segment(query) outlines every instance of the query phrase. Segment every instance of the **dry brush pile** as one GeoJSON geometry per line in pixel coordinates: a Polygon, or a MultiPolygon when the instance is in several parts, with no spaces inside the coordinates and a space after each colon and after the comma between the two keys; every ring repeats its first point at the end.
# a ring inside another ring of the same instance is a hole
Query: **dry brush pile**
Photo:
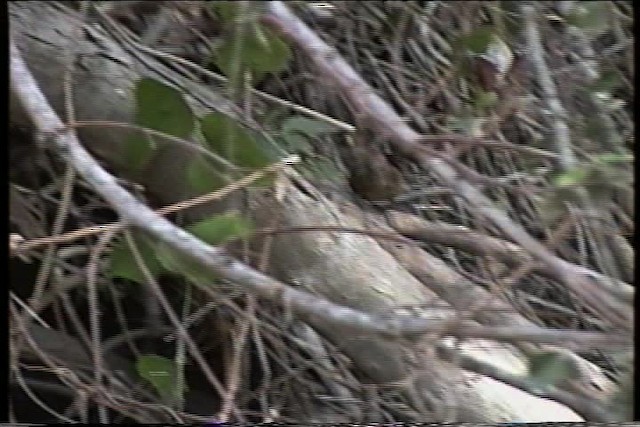
{"type": "Polygon", "coordinates": [[[631,419],[633,284],[633,20],[630,2],[130,2],[11,2],[10,7],[10,250],[10,422],[207,422],[212,421],[320,423],[404,422],[615,421],[631,419]]]}

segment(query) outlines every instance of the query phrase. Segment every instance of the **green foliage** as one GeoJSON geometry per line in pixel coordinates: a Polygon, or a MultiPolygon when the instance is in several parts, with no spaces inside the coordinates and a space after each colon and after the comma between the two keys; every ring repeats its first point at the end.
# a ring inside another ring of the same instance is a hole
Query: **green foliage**
{"type": "Polygon", "coordinates": [[[189,257],[179,253],[164,243],[159,243],[155,248],[155,253],[160,263],[165,271],[179,276],[183,276],[191,282],[200,286],[209,286],[217,279],[215,275],[196,261],[189,257]]]}
{"type": "Polygon", "coordinates": [[[259,168],[269,165],[274,159],[268,157],[264,149],[258,144],[254,135],[241,126],[234,120],[223,114],[219,113],[211,113],[201,118],[200,123],[201,129],[209,149],[237,166],[247,168],[259,168]]]}
{"type": "MultiPolygon", "coordinates": [[[[137,83],[134,91],[136,108],[135,123],[139,126],[182,138],[186,138],[192,133],[194,126],[194,116],[190,108],[179,91],[158,81],[148,78],[142,78],[137,83]]],[[[139,170],[149,159],[155,148],[154,139],[149,135],[137,135],[130,137],[127,141],[125,154],[127,163],[132,170],[139,170]]]]}
{"type": "Polygon", "coordinates": [[[585,183],[588,177],[590,172],[588,168],[584,166],[580,166],[569,170],[554,177],[553,180],[554,185],[558,187],[567,187],[579,185],[585,183]]]}
{"type": "Polygon", "coordinates": [[[187,180],[192,189],[201,194],[205,194],[221,188],[231,181],[224,169],[213,165],[206,159],[202,157],[197,157],[187,167],[187,180]]]}
{"type": "Polygon", "coordinates": [[[339,131],[339,129],[328,123],[320,120],[299,116],[292,116],[287,118],[282,122],[280,134],[280,140],[285,150],[291,153],[306,154],[311,155],[314,147],[310,144],[312,139],[323,135],[339,131]]]}
{"type": "Polygon", "coordinates": [[[282,127],[282,133],[300,133],[310,138],[317,137],[324,134],[334,133],[340,130],[337,127],[324,121],[305,117],[303,116],[291,116],[284,120],[282,127]]]}
{"type": "MultiPolygon", "coordinates": [[[[200,129],[204,138],[206,148],[239,168],[237,172],[219,164],[214,165],[204,158],[195,158],[187,168],[187,179],[194,190],[203,193],[212,191],[225,185],[233,179],[239,179],[241,170],[263,168],[277,159],[277,155],[268,149],[265,141],[254,133],[241,126],[233,119],[221,113],[210,113],[200,119],[200,129]]],[[[259,186],[270,185],[273,181],[273,177],[265,177],[253,183],[253,186],[259,186]]]]}
{"type": "Polygon", "coordinates": [[[221,19],[225,23],[233,23],[237,19],[240,10],[236,1],[213,1],[209,3],[211,8],[221,19]]]}
{"type": "Polygon", "coordinates": [[[492,26],[482,26],[466,34],[460,36],[453,44],[457,51],[460,53],[460,49],[464,49],[474,55],[480,55],[485,53],[496,34],[496,29],[492,26]]]}
{"type": "Polygon", "coordinates": [[[178,368],[172,360],[156,355],[144,355],[139,358],[136,363],[136,370],[139,375],[151,383],[162,399],[166,402],[171,403],[182,400],[185,392],[188,390],[186,385],[183,381],[178,381],[178,368]]]}
{"type": "Polygon", "coordinates": [[[569,356],[552,352],[543,351],[529,357],[529,379],[535,384],[542,388],[548,386],[553,386],[564,380],[576,379],[580,377],[581,373],[575,361],[569,356]]]}
{"type": "Polygon", "coordinates": [[[247,71],[251,73],[253,82],[258,82],[268,73],[277,73],[286,67],[291,56],[291,51],[287,44],[271,30],[261,24],[258,20],[263,5],[258,2],[251,3],[248,7],[239,2],[223,2],[213,2],[212,8],[225,24],[225,35],[221,43],[214,48],[213,55],[213,62],[230,80],[231,88],[239,88],[243,81],[243,77],[247,71]]]}
{"type": "Polygon", "coordinates": [[[253,232],[253,226],[251,222],[245,218],[234,212],[224,213],[198,222],[187,228],[189,232],[210,245],[219,245],[227,242],[231,239],[235,239],[245,237],[253,232]]]}
{"type": "Polygon", "coordinates": [[[193,130],[195,125],[194,116],[190,108],[179,91],[171,87],[149,78],[143,78],[138,83],[136,87],[136,124],[181,138],[185,138],[189,136],[193,130]]]}
{"type": "Polygon", "coordinates": [[[595,36],[599,35],[608,30],[609,26],[609,2],[601,1],[591,1],[589,2],[577,2],[571,11],[566,17],[567,23],[581,29],[586,33],[595,36]]]}
{"type": "MultiPolygon", "coordinates": [[[[139,283],[146,283],[145,276],[138,265],[128,244],[126,239],[122,238],[114,246],[111,252],[109,274],[111,278],[124,278],[139,283]]],[[[162,266],[155,256],[154,246],[151,240],[141,235],[134,235],[134,241],[142,259],[147,268],[152,275],[156,276],[162,272],[162,266]]]]}
{"type": "Polygon", "coordinates": [[[226,38],[220,46],[215,51],[216,64],[226,76],[231,77],[239,71],[235,64],[239,62],[239,66],[253,72],[254,80],[259,81],[267,73],[279,72],[285,68],[291,56],[290,48],[273,32],[260,24],[251,24],[251,30],[240,36],[226,38]]]}
{"type": "MultiPolygon", "coordinates": [[[[253,231],[253,226],[251,222],[235,213],[224,213],[226,214],[217,215],[196,223],[187,228],[189,232],[203,241],[211,245],[218,245],[223,244],[232,239],[245,237],[253,231]]],[[[193,282],[200,285],[209,285],[216,280],[214,275],[194,260],[188,257],[178,253],[166,245],[161,244],[156,247],[156,254],[160,263],[166,270],[186,277],[193,282]]]]}
{"type": "Polygon", "coordinates": [[[344,179],[343,172],[338,169],[334,161],[325,157],[318,156],[305,161],[305,166],[301,171],[302,175],[308,179],[317,180],[322,180],[339,183],[344,179]]]}
{"type": "MultiPolygon", "coordinates": [[[[135,236],[134,239],[139,252],[151,274],[156,277],[166,272],[182,275],[198,284],[210,284],[214,278],[210,272],[194,260],[178,253],[165,244],[142,236],[135,236]]],[[[222,245],[232,239],[245,237],[252,233],[254,228],[251,222],[236,213],[224,213],[198,222],[186,228],[186,230],[203,241],[211,245],[222,245]]],[[[142,284],[146,281],[144,275],[135,261],[133,254],[124,238],[113,247],[110,262],[110,276],[128,279],[142,284]]]]}

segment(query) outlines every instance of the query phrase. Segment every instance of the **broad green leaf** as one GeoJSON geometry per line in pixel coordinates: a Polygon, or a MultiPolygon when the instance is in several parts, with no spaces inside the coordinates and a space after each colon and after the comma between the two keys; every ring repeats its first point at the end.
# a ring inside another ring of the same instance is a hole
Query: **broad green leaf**
{"type": "Polygon", "coordinates": [[[284,120],[282,124],[282,132],[285,133],[298,132],[303,134],[312,138],[325,134],[334,133],[341,130],[335,126],[323,121],[302,116],[291,116],[284,120]]]}
{"type": "Polygon", "coordinates": [[[276,159],[271,159],[250,132],[246,130],[232,119],[220,113],[212,113],[203,117],[200,121],[201,129],[209,148],[216,153],[237,166],[245,168],[250,168],[254,169],[264,167],[276,159]]]}
{"type": "Polygon", "coordinates": [[[136,117],[135,121],[138,125],[183,138],[188,137],[192,132],[194,128],[194,116],[190,108],[179,91],[155,80],[148,78],[144,78],[138,81],[135,91],[136,96],[136,117]]]}
{"type": "Polygon", "coordinates": [[[164,243],[159,243],[156,248],[156,255],[163,268],[175,274],[184,276],[192,282],[202,286],[206,286],[212,283],[216,280],[216,276],[195,260],[178,252],[164,243]]]}
{"type": "Polygon", "coordinates": [[[127,168],[132,171],[141,171],[145,165],[149,162],[156,147],[153,137],[138,133],[134,135],[129,136],[126,140],[124,156],[125,156],[125,163],[127,168]]]}
{"type": "MultiPolygon", "coordinates": [[[[145,277],[135,260],[135,258],[127,243],[126,239],[123,238],[113,246],[110,258],[110,266],[109,273],[111,278],[122,278],[131,280],[140,283],[146,283],[145,277]]],[[[162,271],[162,267],[155,255],[154,246],[148,238],[142,236],[138,236],[133,238],[138,250],[146,266],[152,275],[157,277],[162,271]]]]}
{"type": "Polygon", "coordinates": [[[198,157],[191,161],[187,167],[187,180],[194,191],[200,194],[205,194],[223,187],[231,180],[225,178],[226,172],[223,167],[215,167],[205,159],[201,157],[198,157]]]}
{"type": "Polygon", "coordinates": [[[233,212],[211,217],[196,223],[188,227],[187,230],[198,238],[211,245],[219,245],[233,238],[243,237],[248,235],[253,231],[253,227],[250,221],[233,212]]]}
{"type": "Polygon", "coordinates": [[[321,135],[339,131],[338,128],[323,121],[300,116],[292,116],[285,119],[282,123],[280,129],[280,140],[285,150],[292,153],[313,154],[313,147],[310,140],[321,135]]]}
{"type": "Polygon", "coordinates": [[[224,23],[233,23],[238,15],[240,9],[236,1],[224,1],[218,0],[209,3],[212,10],[221,18],[224,23]]]}
{"type": "Polygon", "coordinates": [[[263,12],[265,7],[264,2],[251,2],[248,7],[241,4],[241,2],[235,1],[230,1],[217,0],[209,2],[211,8],[221,19],[226,24],[236,24],[240,21],[249,22],[254,22],[258,20],[263,12]]]}
{"type": "MultiPolygon", "coordinates": [[[[248,220],[235,213],[226,213],[220,215],[214,216],[196,223],[186,228],[189,232],[203,241],[211,245],[219,245],[224,243],[231,239],[247,236],[253,231],[253,226],[248,220]]],[[[206,286],[212,284],[216,280],[216,276],[196,261],[186,256],[179,253],[165,245],[158,245],[157,250],[157,257],[164,268],[177,274],[183,275],[193,282],[197,284],[206,286]]]]}
{"type": "Polygon", "coordinates": [[[473,54],[477,55],[486,53],[489,44],[491,43],[496,32],[495,28],[491,26],[484,26],[476,29],[467,34],[460,36],[454,45],[460,46],[473,54]]]}
{"type": "Polygon", "coordinates": [[[281,143],[283,148],[290,153],[309,154],[313,153],[314,149],[307,136],[297,132],[288,132],[282,134],[278,139],[281,143]]]}
{"type": "Polygon", "coordinates": [[[224,243],[230,239],[247,236],[253,231],[253,226],[250,221],[234,212],[214,216],[198,222],[188,227],[186,230],[201,240],[211,245],[218,245],[224,243]]]}
{"type": "MultiPolygon", "coordinates": [[[[190,109],[178,91],[155,80],[147,78],[143,78],[137,82],[135,89],[135,100],[136,104],[135,123],[140,126],[162,132],[179,137],[186,137],[190,135],[194,124],[194,119],[190,109]]],[[[152,136],[141,133],[137,133],[127,138],[124,155],[126,157],[125,164],[133,171],[139,171],[150,159],[155,148],[155,144],[152,136]]]]}
{"type": "Polygon", "coordinates": [[[330,182],[341,183],[343,182],[345,178],[344,173],[337,168],[334,162],[329,159],[322,157],[316,157],[305,162],[305,166],[301,170],[302,174],[307,178],[314,180],[325,180],[330,182]]]}
{"type": "Polygon", "coordinates": [[[144,355],[139,358],[136,363],[136,369],[138,374],[152,384],[163,400],[170,402],[182,399],[187,389],[186,384],[178,384],[178,374],[176,364],[171,360],[161,356],[155,355],[144,355]]]}
{"type": "Polygon", "coordinates": [[[559,187],[565,187],[579,185],[585,182],[589,175],[589,168],[585,166],[581,166],[567,171],[556,176],[553,180],[554,184],[559,187]]]}
{"type": "Polygon", "coordinates": [[[286,66],[291,56],[291,52],[287,44],[282,41],[275,33],[258,23],[251,23],[249,30],[231,34],[215,49],[215,63],[227,77],[232,77],[239,72],[238,66],[242,69],[246,68],[254,73],[255,80],[259,80],[266,73],[274,73],[283,70],[286,66]]]}
{"type": "Polygon", "coordinates": [[[580,377],[581,373],[574,360],[567,356],[552,352],[542,352],[529,357],[529,375],[531,380],[541,386],[551,385],[555,385],[561,381],[569,379],[575,379],[580,377]]]}

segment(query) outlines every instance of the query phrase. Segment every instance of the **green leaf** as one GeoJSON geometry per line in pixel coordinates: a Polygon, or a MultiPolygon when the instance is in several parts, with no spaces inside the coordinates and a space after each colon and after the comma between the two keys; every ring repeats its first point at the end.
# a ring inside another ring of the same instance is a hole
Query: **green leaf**
{"type": "Polygon", "coordinates": [[[580,377],[581,373],[574,360],[569,356],[552,352],[547,352],[543,351],[538,354],[533,355],[529,357],[529,372],[530,380],[541,386],[554,385],[558,384],[561,380],[576,379],[580,377]]]}
{"type": "Polygon", "coordinates": [[[335,126],[323,121],[302,116],[291,116],[284,120],[282,124],[282,133],[289,133],[298,132],[312,138],[331,133],[339,132],[341,130],[335,126]]]}
{"type": "Polygon", "coordinates": [[[280,128],[280,141],[283,148],[289,153],[312,154],[314,150],[311,141],[312,139],[325,134],[334,133],[340,131],[337,127],[324,121],[309,118],[302,116],[291,116],[282,121],[280,128]]]}
{"type": "MultiPolygon", "coordinates": [[[[226,213],[220,215],[214,216],[196,223],[186,228],[189,232],[203,241],[211,245],[220,245],[232,239],[247,236],[254,230],[251,222],[235,213],[226,213]]],[[[208,269],[189,257],[179,253],[168,246],[160,244],[157,248],[157,256],[163,267],[172,272],[178,274],[183,275],[194,283],[204,286],[212,284],[217,278],[208,269]]]]}
{"type": "Polygon", "coordinates": [[[589,168],[584,166],[576,167],[556,176],[553,180],[554,184],[559,187],[566,187],[578,185],[584,183],[589,176],[589,168]]]}
{"type": "Polygon", "coordinates": [[[210,2],[210,6],[213,11],[219,16],[224,23],[233,23],[240,10],[236,1],[221,1],[220,0],[216,1],[210,2]]]}
{"type": "MultiPolygon", "coordinates": [[[[193,114],[181,95],[178,91],[155,80],[148,78],[143,78],[138,81],[135,88],[135,100],[136,104],[135,123],[140,126],[182,138],[187,137],[191,134],[194,124],[193,114]]],[[[138,133],[127,138],[124,155],[126,159],[125,163],[128,168],[134,171],[139,171],[150,160],[155,147],[153,136],[138,133]]]]}
{"type": "Polygon", "coordinates": [[[308,137],[296,132],[291,132],[287,133],[283,133],[278,139],[281,143],[281,145],[286,151],[290,153],[307,154],[312,154],[314,150],[313,146],[310,142],[308,137]]]}
{"type": "Polygon", "coordinates": [[[291,56],[291,52],[287,44],[282,41],[275,33],[258,23],[251,23],[251,28],[247,31],[241,31],[230,35],[215,49],[215,63],[226,76],[231,78],[239,72],[238,67],[241,69],[246,68],[254,73],[255,80],[259,80],[266,73],[277,73],[285,68],[291,56]]]}
{"type": "Polygon", "coordinates": [[[143,168],[151,159],[156,146],[152,136],[137,134],[127,137],[124,152],[125,160],[124,158],[125,167],[132,171],[141,171],[143,168]]]}
{"type": "MultiPolygon", "coordinates": [[[[146,282],[145,276],[136,262],[134,257],[127,243],[126,239],[122,239],[116,243],[111,252],[109,273],[111,278],[122,278],[131,280],[141,284],[146,282]]],[[[150,240],[142,236],[133,236],[138,250],[146,266],[152,275],[156,278],[162,271],[162,267],[155,255],[154,246],[150,240]]]]}
{"type": "Polygon", "coordinates": [[[188,227],[187,230],[198,238],[211,245],[218,245],[223,243],[232,238],[244,237],[248,235],[253,231],[253,227],[250,221],[246,219],[234,212],[231,212],[211,217],[196,223],[188,227]]]}
{"type": "Polygon", "coordinates": [[[176,365],[173,361],[164,357],[156,355],[144,355],[139,358],[136,363],[136,369],[138,374],[152,384],[163,400],[170,402],[182,399],[187,389],[186,384],[179,384],[178,379],[178,373],[176,365]]]}
{"type": "Polygon", "coordinates": [[[201,129],[208,146],[211,150],[239,167],[255,169],[263,167],[275,161],[267,153],[257,142],[253,135],[246,130],[234,120],[223,114],[219,113],[212,113],[203,117],[200,121],[201,129]]]}
{"type": "Polygon", "coordinates": [[[160,243],[156,248],[156,255],[163,268],[177,275],[183,276],[192,282],[201,286],[206,286],[212,283],[216,280],[216,276],[198,262],[190,257],[180,253],[164,243],[160,243]]]}
{"type": "Polygon", "coordinates": [[[195,120],[191,110],[179,91],[155,80],[148,78],[144,78],[138,81],[135,91],[136,105],[136,117],[135,121],[138,125],[169,134],[177,137],[184,138],[188,137],[192,132],[194,128],[195,120]]]}
{"type": "Polygon", "coordinates": [[[209,2],[211,8],[217,16],[218,15],[225,24],[234,24],[241,20],[245,22],[256,22],[264,12],[266,7],[263,2],[252,2],[248,5],[244,5],[237,1],[228,1],[217,0],[209,2]],[[242,12],[243,16],[239,16],[242,12]]]}
{"type": "Polygon", "coordinates": [[[337,168],[334,162],[329,159],[322,157],[316,157],[307,161],[304,168],[300,168],[303,176],[312,180],[333,182],[339,184],[345,181],[344,173],[337,168]]]}
{"type": "Polygon", "coordinates": [[[215,167],[205,159],[201,157],[197,157],[189,163],[186,170],[188,183],[195,192],[199,194],[205,194],[224,187],[230,180],[226,179],[224,168],[219,167],[215,167]]]}
{"type": "Polygon", "coordinates": [[[486,53],[488,46],[492,41],[497,30],[492,26],[484,26],[476,29],[467,34],[461,36],[456,40],[455,45],[460,46],[473,54],[478,55],[486,53]]]}

